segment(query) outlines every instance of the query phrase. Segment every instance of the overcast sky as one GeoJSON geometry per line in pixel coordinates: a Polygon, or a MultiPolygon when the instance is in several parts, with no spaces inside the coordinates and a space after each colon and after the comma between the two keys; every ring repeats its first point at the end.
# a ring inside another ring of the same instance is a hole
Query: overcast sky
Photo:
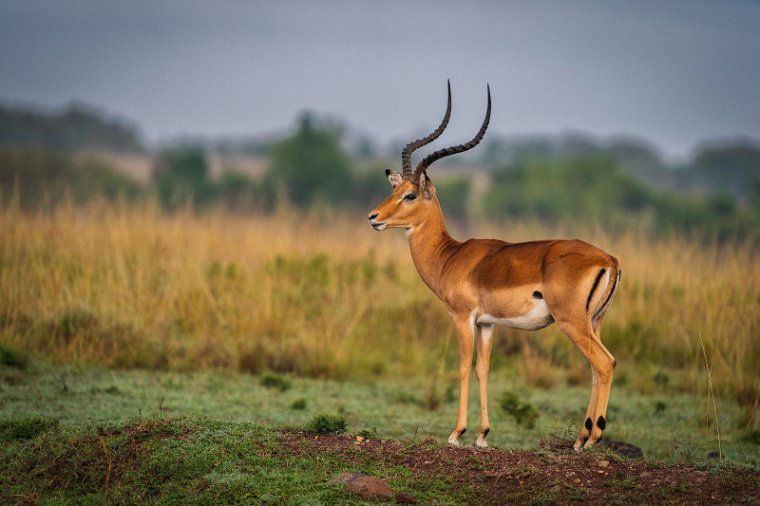
{"type": "Polygon", "coordinates": [[[1,0],[0,5],[0,100],[59,106],[76,98],[135,120],[150,141],[182,134],[259,134],[288,128],[303,108],[334,115],[386,142],[435,127],[445,108],[445,79],[451,78],[454,97],[452,121],[444,141],[459,142],[477,132],[485,107],[485,84],[490,82],[494,103],[492,129],[504,134],[557,133],[572,130],[604,135],[625,133],[648,138],[671,155],[686,156],[697,142],[714,137],[749,136],[760,140],[760,2],[744,0],[570,1],[294,1],[67,1],[1,0]]]}

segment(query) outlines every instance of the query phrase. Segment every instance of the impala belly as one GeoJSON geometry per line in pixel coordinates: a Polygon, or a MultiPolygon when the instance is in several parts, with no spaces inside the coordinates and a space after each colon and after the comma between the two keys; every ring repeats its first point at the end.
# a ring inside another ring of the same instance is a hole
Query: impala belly
{"type": "Polygon", "coordinates": [[[475,322],[478,325],[494,324],[526,330],[537,330],[545,327],[553,323],[554,319],[543,299],[537,301],[528,312],[520,315],[508,317],[500,317],[485,313],[477,316],[475,322]]]}

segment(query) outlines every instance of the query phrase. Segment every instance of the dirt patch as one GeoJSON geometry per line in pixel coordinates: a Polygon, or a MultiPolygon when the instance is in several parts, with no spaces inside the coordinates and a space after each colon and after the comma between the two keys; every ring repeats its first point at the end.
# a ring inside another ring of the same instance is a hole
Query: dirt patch
{"type": "Polygon", "coordinates": [[[574,452],[569,443],[553,440],[536,451],[467,448],[455,448],[428,441],[412,443],[366,439],[359,441],[352,437],[296,432],[281,432],[280,441],[291,454],[316,457],[330,453],[362,472],[368,465],[401,466],[410,472],[421,495],[436,481],[442,480],[462,490],[463,498],[468,503],[486,504],[527,503],[531,504],[552,503],[564,504],[581,501],[587,504],[634,504],[672,502],[680,504],[760,504],[760,473],[749,469],[720,466],[705,468],[684,464],[673,465],[641,459],[626,458],[608,449],[574,452]]]}

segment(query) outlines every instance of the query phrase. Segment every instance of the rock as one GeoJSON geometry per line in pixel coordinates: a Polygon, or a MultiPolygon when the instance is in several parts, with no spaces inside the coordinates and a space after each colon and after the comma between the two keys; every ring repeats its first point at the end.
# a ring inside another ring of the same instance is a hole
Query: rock
{"type": "Polygon", "coordinates": [[[392,499],[394,496],[392,489],[384,482],[377,478],[359,473],[342,473],[329,482],[331,484],[343,484],[346,490],[350,492],[358,495],[365,500],[379,500],[383,501],[392,499]]]}
{"type": "Polygon", "coordinates": [[[719,459],[720,457],[720,453],[717,451],[712,451],[707,454],[707,458],[710,459],[719,459]]]}
{"type": "Polygon", "coordinates": [[[604,440],[601,442],[601,446],[609,448],[615,452],[623,456],[630,458],[643,458],[643,453],[641,449],[631,444],[620,441],[608,440],[604,440]]]}
{"type": "Polygon", "coordinates": [[[610,462],[609,460],[601,460],[597,462],[597,465],[600,467],[605,468],[609,466],[610,462]]]}
{"type": "Polygon", "coordinates": [[[413,495],[401,492],[396,495],[396,503],[401,504],[417,504],[417,499],[413,495]]]}

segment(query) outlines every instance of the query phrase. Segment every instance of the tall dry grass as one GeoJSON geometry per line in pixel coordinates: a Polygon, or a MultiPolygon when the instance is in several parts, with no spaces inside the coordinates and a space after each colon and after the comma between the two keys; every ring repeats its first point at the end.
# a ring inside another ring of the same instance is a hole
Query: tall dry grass
{"type": "MultiPolygon", "coordinates": [[[[416,276],[402,232],[375,233],[366,225],[364,214],[319,210],[303,215],[284,208],[271,215],[242,216],[220,212],[200,215],[188,211],[166,216],[154,205],[127,206],[95,204],[84,207],[65,205],[48,212],[28,213],[7,204],[0,212],[0,342],[29,355],[56,362],[76,361],[111,366],[185,369],[218,368],[251,371],[271,370],[334,378],[438,374],[443,343],[455,338],[446,312],[416,276]]],[[[552,229],[536,224],[487,225],[471,233],[514,241],[576,235],[617,255],[624,272],[621,288],[605,322],[604,339],[628,377],[654,377],[661,368],[680,368],[684,373],[677,387],[698,391],[706,387],[699,335],[703,337],[717,391],[734,395],[748,408],[746,424],[754,424],[760,397],[760,261],[752,246],[740,243],[707,245],[677,237],[654,240],[641,231],[611,236],[596,228],[552,229]]],[[[513,331],[500,331],[498,349],[505,353],[523,349],[523,361],[541,361],[568,368],[575,378],[582,359],[558,330],[551,328],[530,336],[513,331]],[[526,342],[536,349],[525,353],[526,342]]],[[[456,346],[449,346],[448,360],[455,361],[456,346]]]]}

